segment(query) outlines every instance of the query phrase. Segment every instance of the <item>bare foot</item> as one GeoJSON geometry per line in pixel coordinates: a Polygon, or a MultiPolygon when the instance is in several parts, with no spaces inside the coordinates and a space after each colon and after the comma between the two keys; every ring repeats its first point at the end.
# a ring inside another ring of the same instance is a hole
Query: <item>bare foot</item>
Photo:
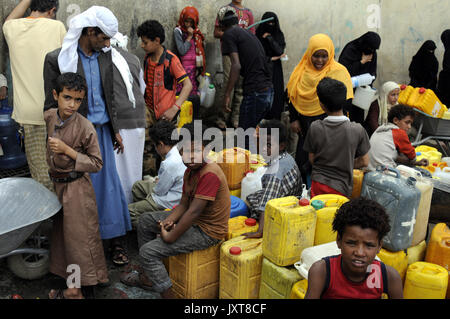
{"type": "Polygon", "coordinates": [[[165,291],[161,293],[161,297],[164,299],[176,299],[176,297],[172,289],[173,288],[170,288],[165,291]]]}

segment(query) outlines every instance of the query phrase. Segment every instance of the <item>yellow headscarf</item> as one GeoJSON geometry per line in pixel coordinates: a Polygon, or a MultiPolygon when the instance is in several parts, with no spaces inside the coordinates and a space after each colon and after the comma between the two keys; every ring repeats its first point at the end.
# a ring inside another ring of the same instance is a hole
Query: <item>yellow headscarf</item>
{"type": "Polygon", "coordinates": [[[350,74],[345,67],[334,59],[335,53],[334,45],[330,37],[325,34],[316,34],[310,38],[308,48],[300,62],[294,70],[287,85],[288,94],[291,102],[299,113],[306,116],[316,116],[324,113],[320,106],[318,97],[316,92],[316,88],[319,82],[325,77],[329,77],[343,82],[347,88],[347,99],[353,98],[353,88],[350,74]],[[327,50],[329,59],[327,63],[320,71],[315,68],[311,61],[311,57],[317,50],[327,50]]]}

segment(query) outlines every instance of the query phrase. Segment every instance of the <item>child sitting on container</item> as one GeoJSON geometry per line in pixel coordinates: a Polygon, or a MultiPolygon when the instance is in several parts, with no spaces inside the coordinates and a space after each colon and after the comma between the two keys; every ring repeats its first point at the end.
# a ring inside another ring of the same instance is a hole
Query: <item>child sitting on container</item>
{"type": "Polygon", "coordinates": [[[182,196],[179,204],[170,213],[164,212],[149,212],[140,216],[137,230],[140,260],[142,268],[123,273],[120,280],[126,284],[152,290],[161,294],[162,298],[173,298],[173,293],[171,289],[172,284],[163,262],[164,258],[181,254],[191,253],[196,250],[202,250],[218,244],[222,240],[226,238],[231,204],[229,191],[225,175],[217,163],[206,161],[205,147],[203,137],[204,126],[197,121],[184,125],[180,132],[183,161],[187,167],[184,175],[182,196]],[[200,125],[201,129],[194,129],[195,125],[200,125]],[[194,135],[199,132],[199,136],[194,135]]]}
{"type": "Polygon", "coordinates": [[[368,152],[370,147],[368,135],[365,130],[359,123],[351,122],[343,113],[343,107],[346,103],[347,89],[343,82],[327,77],[321,80],[317,86],[317,93],[321,107],[325,111],[328,116],[322,120],[318,120],[312,123],[308,131],[304,144],[303,149],[309,153],[309,160],[312,164],[311,185],[311,197],[323,194],[335,194],[350,197],[352,192],[353,178],[353,169],[363,168],[367,166],[369,161],[368,152]]]}
{"type": "MultiPolygon", "coordinates": [[[[102,242],[100,235],[96,198],[89,173],[99,172],[102,168],[103,164],[96,131],[91,122],[77,112],[86,95],[87,86],[84,78],[78,74],[69,72],[61,75],[57,78],[53,96],[59,108],[51,108],[44,113],[44,117],[47,127],[48,140],[47,147],[47,162],[49,166],[49,175],[54,184],[55,190],[63,209],[54,217],[50,251],[50,272],[64,278],[68,278],[67,266],[72,265],[79,265],[80,282],[82,286],[94,286],[100,283],[108,283],[108,275],[102,242]]],[[[60,289],[50,290],[49,299],[80,299],[84,297],[80,287],[73,286],[64,290],[60,289]]]]}
{"type": "Polygon", "coordinates": [[[253,193],[248,195],[246,199],[250,209],[250,213],[252,218],[259,220],[259,227],[257,232],[243,234],[249,238],[261,238],[263,234],[265,208],[268,201],[272,199],[290,196],[297,196],[301,195],[302,185],[302,178],[298,167],[295,161],[290,154],[286,151],[287,139],[287,129],[281,121],[277,120],[266,120],[261,122],[258,132],[260,141],[263,141],[262,150],[264,157],[267,157],[268,163],[267,170],[261,179],[262,189],[253,193]]]}
{"type": "Polygon", "coordinates": [[[411,107],[399,104],[391,108],[388,114],[388,123],[379,127],[370,138],[371,148],[369,152],[369,169],[374,170],[380,165],[384,165],[394,168],[399,164],[411,166],[428,166],[428,160],[424,159],[416,161],[416,152],[410,141],[407,133],[410,129],[415,117],[415,111],[411,107]]]}
{"type": "Polygon", "coordinates": [[[375,259],[381,248],[383,238],[390,230],[389,218],[383,207],[374,201],[360,197],[343,204],[337,212],[333,221],[333,230],[337,232],[337,245],[341,250],[341,255],[326,257],[314,263],[308,271],[308,286],[305,299],[381,299],[383,294],[387,294],[390,299],[403,299],[402,281],[397,271],[393,268],[375,259]]]}
{"type": "Polygon", "coordinates": [[[177,132],[174,124],[168,121],[160,120],[154,126],[149,128],[149,135],[156,151],[164,160],[162,161],[159,169],[157,178],[153,179],[146,179],[135,183],[132,188],[133,201],[128,206],[133,227],[137,227],[138,220],[139,216],[146,212],[161,211],[168,208],[171,208],[179,203],[182,193],[183,178],[186,168],[176,146],[178,139],[172,139],[172,134],[177,132]]]}

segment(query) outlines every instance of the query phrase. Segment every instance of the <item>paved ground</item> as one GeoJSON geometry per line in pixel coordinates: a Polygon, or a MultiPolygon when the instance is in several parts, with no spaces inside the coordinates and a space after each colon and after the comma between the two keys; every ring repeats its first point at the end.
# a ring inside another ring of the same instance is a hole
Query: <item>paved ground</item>
{"type": "MultiPolygon", "coordinates": [[[[0,260],[0,299],[8,299],[13,294],[18,294],[26,299],[48,299],[47,295],[51,288],[65,288],[65,281],[56,276],[49,273],[41,279],[33,280],[28,280],[20,279],[11,272],[7,265],[6,259],[0,260]]],[[[161,298],[159,294],[150,292],[139,288],[126,286],[121,283],[119,278],[122,268],[116,266],[107,258],[109,277],[111,284],[109,287],[95,287],[95,297],[98,299],[157,299],[161,298]]],[[[127,237],[127,241],[130,258],[131,263],[137,263],[137,247],[136,232],[130,232],[127,237]]]]}

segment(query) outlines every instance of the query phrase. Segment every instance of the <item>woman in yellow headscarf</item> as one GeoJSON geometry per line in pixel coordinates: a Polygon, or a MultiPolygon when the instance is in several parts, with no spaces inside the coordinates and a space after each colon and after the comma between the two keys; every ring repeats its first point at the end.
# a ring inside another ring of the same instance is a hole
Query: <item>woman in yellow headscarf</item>
{"type": "Polygon", "coordinates": [[[333,42],[329,36],[325,34],[316,34],[310,38],[308,47],[303,57],[292,73],[289,81],[287,85],[287,93],[289,100],[289,106],[291,126],[292,131],[299,134],[299,139],[296,154],[296,160],[302,174],[303,182],[306,178],[311,169],[308,159],[308,154],[303,151],[303,143],[310,125],[316,120],[325,118],[326,116],[320,105],[316,90],[317,84],[325,77],[329,77],[343,82],[347,88],[347,99],[353,99],[353,89],[350,75],[346,68],[335,60],[335,50],[333,42]]]}

